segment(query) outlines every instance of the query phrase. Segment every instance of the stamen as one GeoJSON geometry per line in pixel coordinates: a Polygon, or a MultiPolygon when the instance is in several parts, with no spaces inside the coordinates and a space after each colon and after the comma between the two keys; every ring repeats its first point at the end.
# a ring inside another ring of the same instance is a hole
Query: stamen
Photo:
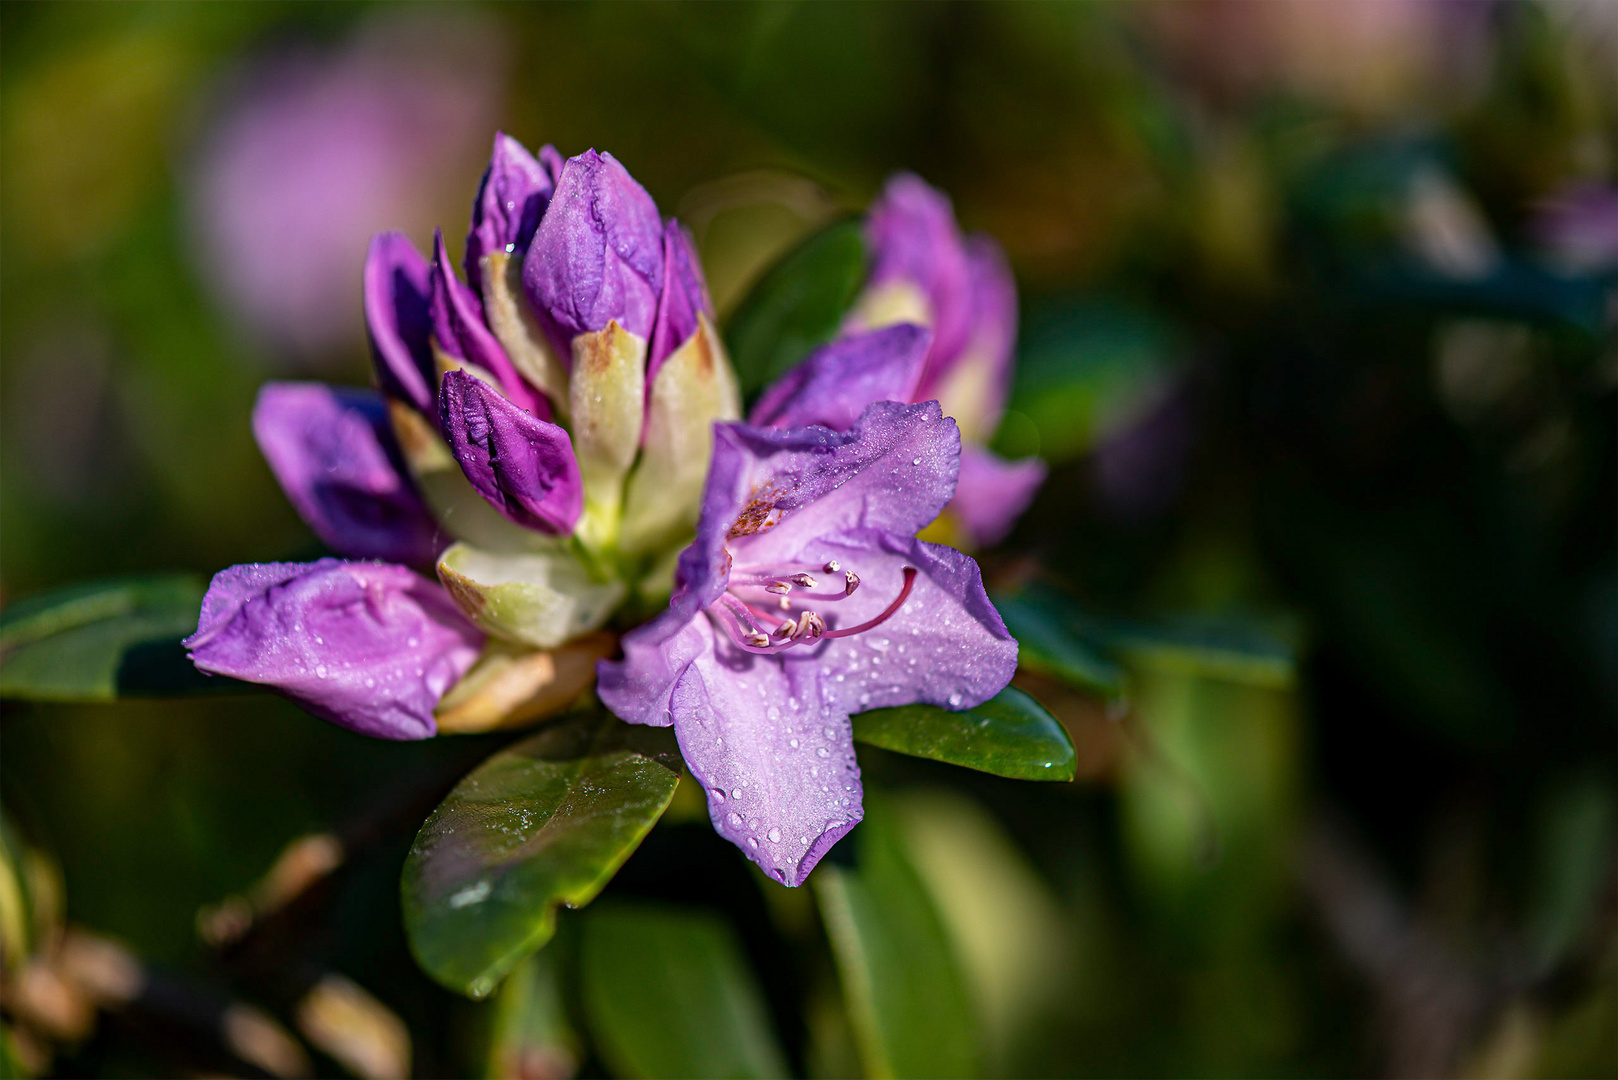
{"type": "Polygon", "coordinates": [[[794,584],[800,587],[808,589],[816,588],[818,583],[816,579],[807,573],[799,573],[792,576],[789,580],[794,584]]]}
{"type": "Polygon", "coordinates": [[[852,595],[862,582],[856,573],[851,570],[846,572],[845,577],[845,596],[852,595]]]}
{"type": "Polygon", "coordinates": [[[763,586],[764,590],[774,594],[783,595],[791,591],[792,585],[785,581],[776,580],[768,583],[763,586]]]}
{"type": "Polygon", "coordinates": [[[824,632],[825,638],[838,638],[851,636],[869,630],[891,618],[902,606],[910,594],[918,571],[913,567],[903,567],[904,583],[900,592],[893,602],[882,612],[874,618],[857,626],[824,632]]]}
{"type": "Polygon", "coordinates": [[[823,566],[823,572],[830,574],[836,574],[840,569],[840,565],[837,559],[831,559],[823,566]]]}

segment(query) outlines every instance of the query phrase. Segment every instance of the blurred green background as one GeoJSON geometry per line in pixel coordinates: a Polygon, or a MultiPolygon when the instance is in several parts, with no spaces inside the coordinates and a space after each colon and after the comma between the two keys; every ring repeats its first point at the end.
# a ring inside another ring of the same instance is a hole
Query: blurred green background
{"type": "MultiPolygon", "coordinates": [[[[1613,1075],[1618,1072],[1618,4],[1437,0],[1145,4],[7,4],[0,8],[0,601],[91,577],[305,557],[318,550],[259,459],[247,428],[257,385],[269,378],[367,379],[358,282],[373,231],[404,228],[421,246],[441,224],[457,244],[495,126],[566,153],[611,149],[659,202],[695,229],[722,316],[776,255],[820,224],[863,207],[892,170],[912,168],[952,197],[965,228],[988,230],[1007,247],[1022,293],[1021,368],[999,448],[1053,466],[1035,506],[985,573],[1003,588],[1033,582],[1096,616],[1157,628],[1127,656],[1128,710],[1026,675],[1023,685],[1058,714],[1079,748],[1080,781],[1022,786],[861,749],[885,829],[905,845],[961,955],[991,1075],[1613,1075]],[[1212,627],[1278,648],[1281,663],[1209,663],[1171,645],[1212,627]]],[[[6,704],[0,782],[18,834],[59,868],[67,921],[119,940],[174,985],[177,1001],[236,998],[288,1016],[326,971],[364,987],[349,1023],[374,1060],[299,1027],[324,1074],[387,1075],[401,1017],[416,1075],[591,1075],[635,1070],[633,1050],[580,1043],[533,1020],[545,1053],[502,1059],[511,1008],[463,1003],[414,968],[398,925],[397,870],[417,821],[444,787],[489,747],[473,740],[371,743],[259,697],[79,707],[6,704]],[[247,893],[290,840],[334,828],[353,858],[262,956],[207,944],[208,917],[226,897],[247,893]]],[[[761,986],[792,1071],[840,1076],[854,1065],[807,899],[753,879],[701,822],[661,826],[606,895],[705,910],[731,926],[761,986]]],[[[31,1024],[48,1035],[15,1053],[59,1075],[187,1075],[224,1069],[172,1015],[31,1024]]]]}

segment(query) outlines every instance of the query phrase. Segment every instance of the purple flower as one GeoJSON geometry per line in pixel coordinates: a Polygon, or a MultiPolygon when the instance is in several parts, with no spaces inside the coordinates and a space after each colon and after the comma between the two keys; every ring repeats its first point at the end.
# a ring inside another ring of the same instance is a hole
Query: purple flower
{"type": "Polygon", "coordinates": [[[935,357],[950,360],[963,348],[971,325],[971,279],[965,250],[948,198],[913,174],[903,172],[891,178],[867,215],[866,236],[873,258],[865,303],[887,294],[887,302],[906,306],[902,319],[878,318],[875,325],[896,321],[919,321],[933,328],[935,357]]]}
{"type": "Polygon", "coordinates": [[[418,739],[436,733],[433,710],[441,696],[472,666],[483,637],[460,613],[441,587],[401,566],[328,559],[306,564],[278,563],[235,566],[216,574],[204,599],[197,632],[183,642],[199,670],[270,686],[320,716],[365,735],[392,739],[418,739]]]}
{"type": "Polygon", "coordinates": [[[715,311],[691,237],[678,222],[672,219],[665,226],[663,257],[664,274],[662,293],[651,338],[647,367],[647,386],[652,385],[664,360],[697,332],[700,314],[714,319],[715,311]]]}
{"type": "Polygon", "coordinates": [[[644,340],[651,336],[663,282],[663,226],[654,201],[612,155],[591,150],[567,161],[523,263],[523,285],[530,302],[547,317],[564,351],[575,336],[603,330],[612,321],[644,340]]]}
{"type": "Polygon", "coordinates": [[[888,327],[843,337],[817,350],[764,392],[749,415],[749,422],[758,426],[789,428],[816,424],[845,431],[859,419],[867,405],[875,401],[913,401],[932,337],[925,328],[907,322],[888,327]]]}
{"type": "Polygon", "coordinates": [[[451,449],[473,487],[511,522],[544,532],[564,535],[571,532],[582,510],[583,492],[579,469],[567,431],[559,426],[537,418],[512,403],[482,381],[464,371],[447,372],[440,388],[440,414],[451,449]]]}
{"type": "Polygon", "coordinates": [[[862,792],[848,717],[863,709],[922,702],[958,709],[981,703],[1008,684],[1018,649],[984,592],[976,562],[957,551],[915,539],[953,494],[959,458],[959,431],[934,403],[915,405],[872,403],[847,434],[816,426],[783,431],[719,424],[695,542],[680,556],[675,594],[666,613],[624,637],[624,659],[600,664],[598,691],[609,708],[628,722],[674,726],[686,762],[706,791],[715,828],[779,881],[799,885],[824,853],[862,818],[862,792]]]}
{"type": "Polygon", "coordinates": [[[375,392],[340,389],[317,383],[268,383],[261,389],[252,416],[253,432],[260,449],[297,512],[327,546],[343,555],[429,566],[447,542],[403,471],[383,404],[375,392]]]}
{"type": "Polygon", "coordinates": [[[435,235],[429,311],[433,338],[448,357],[473,364],[492,375],[505,398],[526,411],[548,418],[551,410],[542,395],[537,394],[525,383],[484,321],[482,304],[477,295],[459,281],[439,230],[435,235]]]}
{"type": "Polygon", "coordinates": [[[373,237],[363,267],[363,297],[365,321],[372,349],[378,381],[385,393],[430,415],[433,407],[433,362],[429,345],[432,268],[404,234],[388,231],[373,237]]]}
{"type": "Polygon", "coordinates": [[[1047,474],[1046,466],[1037,459],[1009,462],[980,447],[968,446],[962,449],[960,474],[955,496],[950,507],[959,526],[974,545],[989,546],[1001,541],[1032,501],[1047,474]]]}
{"type": "Polygon", "coordinates": [[[464,261],[468,281],[475,292],[483,292],[481,260],[492,251],[520,255],[528,247],[550,200],[560,168],[560,159],[553,147],[543,147],[539,161],[516,140],[502,132],[497,131],[490,163],[484,174],[473,208],[464,261]],[[557,163],[555,174],[546,164],[547,159],[557,163]]]}

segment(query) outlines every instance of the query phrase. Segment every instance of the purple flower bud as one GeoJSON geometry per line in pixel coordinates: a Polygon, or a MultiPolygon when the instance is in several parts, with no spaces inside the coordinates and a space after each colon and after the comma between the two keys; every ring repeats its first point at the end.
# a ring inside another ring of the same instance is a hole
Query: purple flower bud
{"type": "Polygon", "coordinates": [[[419,565],[430,565],[447,544],[417,492],[403,473],[384,405],[374,392],[336,389],[320,383],[268,383],[261,389],[252,416],[253,432],[263,454],[297,512],[327,546],[343,555],[419,565]]]}
{"type": "Polygon", "coordinates": [[[873,256],[868,292],[894,286],[915,289],[925,303],[928,324],[934,333],[933,357],[953,358],[965,344],[971,327],[971,283],[966,251],[948,198],[913,174],[901,173],[890,179],[879,199],[870,207],[865,234],[873,256]]]}
{"type": "MultiPolygon", "coordinates": [[[[497,132],[490,163],[483,177],[473,208],[464,261],[467,279],[473,291],[482,294],[481,257],[491,252],[505,252],[520,256],[530,243],[548,204],[555,186],[555,176],[516,140],[502,132],[497,132]]],[[[546,148],[554,158],[554,148],[546,148]]]]}
{"type": "Polygon", "coordinates": [[[820,348],[764,391],[749,417],[749,423],[762,427],[795,428],[816,423],[843,432],[857,421],[868,404],[878,401],[911,402],[928,354],[931,335],[925,328],[905,322],[887,328],[849,335],[820,348]]]}
{"type": "Polygon", "coordinates": [[[663,289],[652,334],[646,375],[648,387],[652,385],[664,359],[681,346],[697,330],[699,313],[714,317],[714,308],[692,240],[686,230],[672,218],[665,226],[663,256],[663,289]]]}
{"type": "Polygon", "coordinates": [[[362,734],[391,739],[419,739],[436,733],[433,711],[442,695],[473,665],[483,635],[464,618],[441,587],[401,566],[327,559],[305,564],[279,563],[234,566],[216,574],[203,601],[198,630],[183,643],[199,670],[270,686],[321,717],[362,734]]]}
{"type": "Polygon", "coordinates": [[[549,205],[523,263],[523,285],[530,302],[549,319],[564,357],[574,336],[604,329],[611,320],[645,340],[651,333],[662,288],[663,228],[654,201],[615,158],[591,150],[566,162],[549,205]]]}
{"type": "Polygon", "coordinates": [[[493,375],[506,397],[521,408],[547,419],[550,415],[548,403],[532,391],[517,372],[503,348],[484,322],[481,300],[457,278],[440,230],[435,235],[434,258],[431,277],[430,317],[433,335],[439,347],[447,356],[477,365],[493,375]]]}
{"type": "Polygon", "coordinates": [[[571,533],[583,507],[582,481],[568,433],[558,425],[534,417],[464,370],[445,373],[440,390],[440,414],[444,432],[456,459],[473,487],[509,521],[544,532],[563,535],[571,533]]]}
{"type": "Polygon", "coordinates": [[[374,236],[367,254],[363,276],[363,298],[366,322],[379,384],[385,392],[429,415],[433,407],[432,379],[433,367],[429,341],[430,266],[404,234],[386,231],[374,236]]]}

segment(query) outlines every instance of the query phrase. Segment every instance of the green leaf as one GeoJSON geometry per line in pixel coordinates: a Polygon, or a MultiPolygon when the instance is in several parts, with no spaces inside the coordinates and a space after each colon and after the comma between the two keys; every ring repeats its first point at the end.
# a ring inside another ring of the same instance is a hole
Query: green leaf
{"type": "Polygon", "coordinates": [[[844,220],[815,234],[787,255],[759,279],[730,320],[725,337],[743,394],[750,397],[806,356],[811,350],[834,337],[866,277],[867,253],[859,220],[844,220]]]}
{"type": "Polygon", "coordinates": [[[1014,595],[995,595],[994,603],[1019,646],[1019,665],[1110,699],[1119,696],[1123,689],[1123,671],[1064,626],[1060,615],[1046,597],[1026,592],[1014,595]]]}
{"type": "Polygon", "coordinates": [[[567,1015],[567,994],[561,979],[562,964],[555,947],[527,957],[514,968],[494,997],[494,1013],[488,1041],[485,1075],[492,1078],[531,1076],[573,1076],[580,1059],[580,1044],[567,1015]]]}
{"type": "Polygon", "coordinates": [[[939,914],[893,829],[884,819],[880,802],[867,793],[867,818],[849,839],[855,841],[855,866],[824,862],[810,876],[832,947],[862,1062],[869,1078],[974,1076],[977,1063],[976,1020],[959,965],[939,914]]]}
{"type": "Polygon", "coordinates": [[[915,704],[867,711],[853,716],[854,739],[888,750],[963,766],[1009,778],[1035,780],[1073,780],[1077,760],[1071,741],[1059,722],[1024,691],[1008,687],[990,700],[970,709],[952,711],[928,704],[915,704]]]}
{"type": "Polygon", "coordinates": [[[762,997],[731,928],[712,913],[637,905],[609,907],[589,913],[585,923],[581,960],[584,1008],[595,1042],[611,1072],[620,1077],[679,1078],[780,1077],[789,1073],[767,1018],[762,997]]]}
{"type": "Polygon", "coordinates": [[[189,662],[179,641],[195,631],[205,583],[192,575],[162,575],[112,580],[78,585],[16,603],[0,613],[0,696],[33,700],[105,702],[124,697],[182,695],[216,691],[239,692],[246,685],[234,680],[204,676],[189,662]]]}
{"type": "Polygon", "coordinates": [[[581,906],[593,900],[668,807],[679,780],[679,756],[668,730],[622,724],[606,713],[592,712],[564,719],[490,757],[466,776],[425,821],[405,862],[401,884],[405,925],[411,948],[422,967],[445,986],[475,998],[484,998],[519,961],[544,945],[555,931],[557,905],[581,906]]]}

